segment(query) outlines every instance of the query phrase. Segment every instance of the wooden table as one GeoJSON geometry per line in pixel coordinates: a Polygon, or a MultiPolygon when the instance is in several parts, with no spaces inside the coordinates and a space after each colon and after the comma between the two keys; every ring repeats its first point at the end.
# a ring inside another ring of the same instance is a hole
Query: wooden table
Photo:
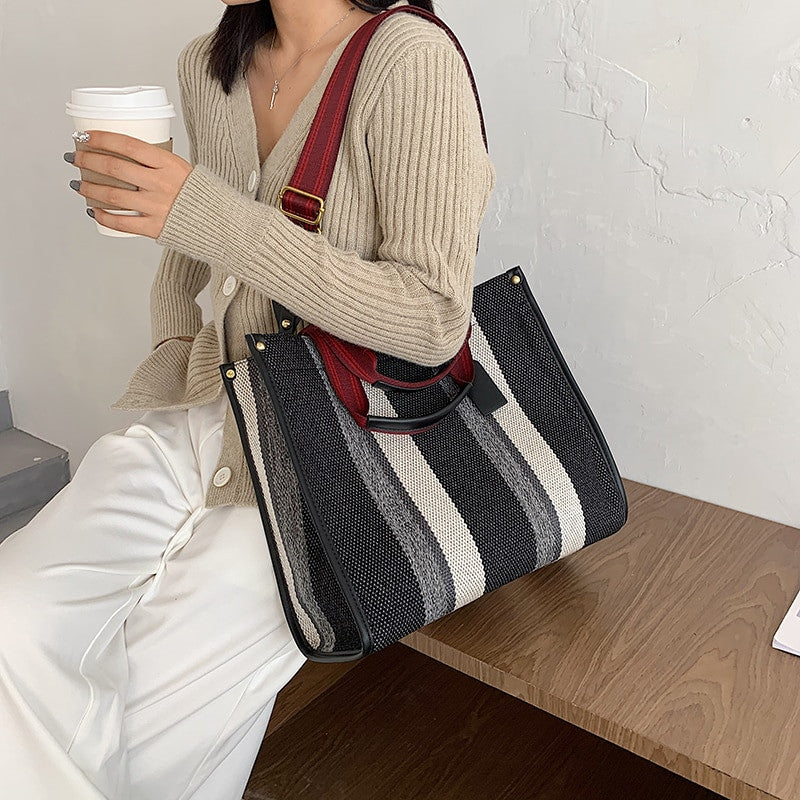
{"type": "Polygon", "coordinates": [[[361,660],[350,670],[329,669],[335,665],[308,661],[280,694],[244,795],[244,800],[551,800],[725,800],[721,796],[605,740],[398,643],[361,660]],[[274,715],[300,690],[306,698],[293,715],[280,721],[274,715]],[[327,686],[320,692],[323,676],[327,686]]]}
{"type": "Polygon", "coordinates": [[[597,735],[733,800],[800,799],[800,658],[772,649],[771,638],[800,586],[800,530],[635,482],[624,480],[631,510],[625,527],[615,535],[496,590],[402,640],[417,651],[597,735]]]}

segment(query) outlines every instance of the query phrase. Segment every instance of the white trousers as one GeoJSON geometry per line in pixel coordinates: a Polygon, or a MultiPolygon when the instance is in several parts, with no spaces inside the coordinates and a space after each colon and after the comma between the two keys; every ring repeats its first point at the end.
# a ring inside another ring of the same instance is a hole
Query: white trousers
{"type": "Polygon", "coordinates": [[[212,403],[184,411],[150,410],[128,427],[101,436],[89,449],[70,482],[27,524],[0,545],[0,798],[95,800],[241,800],[278,693],[306,661],[291,637],[281,605],[258,508],[240,506],[204,507],[205,492],[220,453],[227,395],[212,403]]]}

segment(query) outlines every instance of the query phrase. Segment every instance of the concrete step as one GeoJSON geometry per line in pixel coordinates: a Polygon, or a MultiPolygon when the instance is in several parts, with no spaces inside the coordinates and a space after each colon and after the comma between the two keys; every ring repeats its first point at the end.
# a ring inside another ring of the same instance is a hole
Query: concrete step
{"type": "Polygon", "coordinates": [[[7,389],[0,391],[0,431],[6,430],[13,427],[9,396],[9,392],[7,389]]]}
{"type": "Polygon", "coordinates": [[[0,543],[13,533],[28,524],[43,506],[44,504],[29,507],[1,519],[0,520],[0,543]]]}
{"type": "Polygon", "coordinates": [[[26,509],[36,506],[41,507],[68,483],[70,478],[69,456],[65,450],[16,428],[11,428],[0,431],[0,521],[26,509]]]}

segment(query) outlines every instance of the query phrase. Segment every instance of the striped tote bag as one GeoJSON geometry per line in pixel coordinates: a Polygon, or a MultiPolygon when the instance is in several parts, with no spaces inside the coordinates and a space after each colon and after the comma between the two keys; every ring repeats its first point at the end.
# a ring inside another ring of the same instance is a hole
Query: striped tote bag
{"type": "MultiPolygon", "coordinates": [[[[437,368],[419,365],[349,343],[309,324],[295,333],[300,318],[273,300],[281,331],[246,336],[250,357],[220,365],[253,483],[287,623],[300,650],[313,661],[353,661],[381,649],[499,587],[618,531],[628,518],[624,487],[605,439],[552,336],[519,266],[475,286],[469,333],[456,357],[437,368]]],[[[377,15],[356,31],[331,76],[291,182],[280,194],[280,208],[288,217],[309,230],[318,230],[357,66],[373,30],[391,13],[419,13],[452,33],[438,17],[414,6],[400,6],[377,15]]]]}
{"type": "Polygon", "coordinates": [[[286,619],[298,647],[312,661],[354,660],[386,647],[406,635],[501,586],[614,533],[627,521],[627,503],[623,485],[604,437],[556,345],[519,266],[475,286],[470,334],[459,356],[470,355],[475,368],[468,395],[452,373],[438,379],[435,370],[378,353],[373,381],[358,376],[359,367],[345,367],[321,330],[309,324],[299,335],[270,334],[246,336],[252,356],[221,367],[254,483],[286,619]],[[368,416],[349,407],[358,386],[368,402],[368,416]],[[425,388],[399,388],[403,384],[423,383],[425,388]]]}

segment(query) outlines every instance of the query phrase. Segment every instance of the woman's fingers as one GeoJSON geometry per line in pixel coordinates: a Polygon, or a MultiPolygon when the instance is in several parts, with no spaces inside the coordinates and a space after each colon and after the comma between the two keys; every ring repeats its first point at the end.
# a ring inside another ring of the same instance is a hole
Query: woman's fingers
{"type": "Polygon", "coordinates": [[[95,208],[97,221],[114,229],[135,233],[156,239],[160,234],[175,200],[193,169],[193,165],[175,154],[130,136],[113,132],[92,130],[87,132],[93,151],[77,150],[71,157],[74,166],[108,176],[138,188],[130,189],[84,181],[78,184],[76,191],[90,200],[141,213],[141,218],[130,215],[113,215],[95,208]]]}
{"type": "Polygon", "coordinates": [[[73,164],[77,167],[91,170],[137,186],[143,189],[154,189],[157,184],[157,169],[167,167],[173,154],[142,140],[116,132],[91,130],[89,142],[93,150],[105,151],[101,153],[84,150],[75,150],[73,164]],[[117,156],[126,156],[134,161],[130,161],[117,156]]]}
{"type": "Polygon", "coordinates": [[[156,209],[152,194],[146,190],[142,191],[132,190],[84,181],[80,181],[77,192],[91,200],[114,205],[122,209],[137,211],[147,214],[152,214],[156,209]]]}
{"type": "MultiPolygon", "coordinates": [[[[163,167],[168,164],[171,153],[161,148],[137,138],[116,132],[97,130],[86,131],[89,135],[88,143],[92,149],[123,155],[147,167],[163,167]]],[[[92,155],[87,151],[78,151],[87,155],[92,155]]]]}
{"type": "Polygon", "coordinates": [[[152,189],[155,185],[155,171],[151,168],[130,162],[115,156],[79,150],[74,153],[74,166],[94,171],[134,185],[144,189],[152,189]]]}

